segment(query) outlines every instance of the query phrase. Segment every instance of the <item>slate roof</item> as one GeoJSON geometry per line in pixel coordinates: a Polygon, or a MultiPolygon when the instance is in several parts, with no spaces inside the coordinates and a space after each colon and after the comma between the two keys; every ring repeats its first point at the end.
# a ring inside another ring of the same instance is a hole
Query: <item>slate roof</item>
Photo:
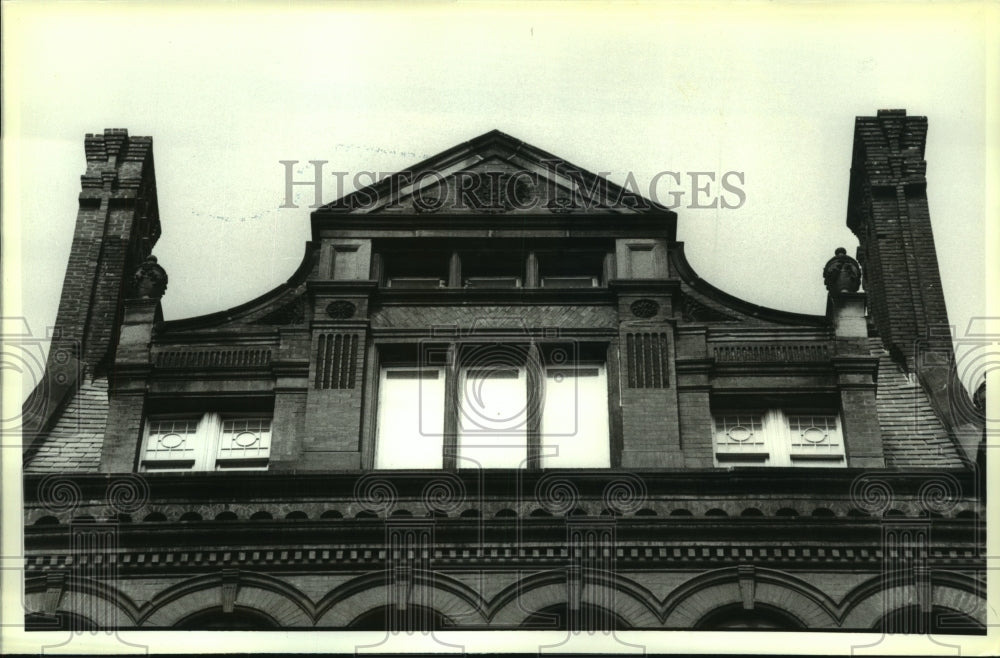
{"type": "Polygon", "coordinates": [[[956,446],[932,408],[926,393],[916,380],[911,380],[891,358],[877,337],[870,340],[870,354],[880,357],[876,406],[882,433],[886,466],[890,468],[905,468],[922,467],[933,468],[962,467],[963,463],[956,446]]]}
{"type": "Polygon", "coordinates": [[[99,470],[100,457],[109,407],[108,400],[108,382],[106,377],[83,382],[39,447],[37,452],[24,467],[24,472],[95,472],[99,470]]]}

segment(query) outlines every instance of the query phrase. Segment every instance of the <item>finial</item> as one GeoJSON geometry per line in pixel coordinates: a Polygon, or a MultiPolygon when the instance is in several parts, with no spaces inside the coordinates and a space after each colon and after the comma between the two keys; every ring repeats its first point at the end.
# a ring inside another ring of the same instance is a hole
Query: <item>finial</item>
{"type": "Polygon", "coordinates": [[[848,256],[845,248],[839,246],[835,251],[835,256],[826,263],[823,270],[823,276],[826,287],[830,294],[853,293],[859,291],[861,280],[861,267],[855,259],[848,256]]]}
{"type": "Polygon", "coordinates": [[[162,297],[167,287],[168,277],[163,267],[158,265],[156,256],[148,255],[133,276],[131,298],[153,298],[158,299],[162,297]]]}

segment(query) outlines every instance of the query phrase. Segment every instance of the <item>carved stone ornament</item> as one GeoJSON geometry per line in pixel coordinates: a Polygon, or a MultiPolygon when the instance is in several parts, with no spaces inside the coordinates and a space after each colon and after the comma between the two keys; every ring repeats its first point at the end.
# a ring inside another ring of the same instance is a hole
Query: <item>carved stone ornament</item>
{"type": "Polygon", "coordinates": [[[640,299],[633,302],[630,306],[630,310],[635,317],[642,318],[650,318],[654,316],[658,313],[660,308],[658,303],[651,299],[640,299]]]}
{"type": "Polygon", "coordinates": [[[855,259],[847,255],[845,248],[841,247],[836,249],[835,256],[826,263],[823,270],[823,277],[827,289],[831,294],[852,293],[859,291],[861,280],[861,267],[855,259]]]}
{"type": "Polygon", "coordinates": [[[418,213],[433,213],[439,211],[442,207],[444,203],[442,199],[436,196],[431,196],[423,197],[419,193],[414,196],[413,202],[414,210],[418,213]]]}
{"type": "Polygon", "coordinates": [[[564,214],[572,212],[575,208],[575,203],[571,198],[563,196],[560,196],[553,198],[547,203],[547,207],[550,212],[557,214],[564,214]]]}
{"type": "Polygon", "coordinates": [[[348,319],[354,316],[356,309],[355,304],[345,300],[338,300],[330,303],[326,308],[327,315],[334,319],[348,319]]]}
{"type": "Polygon", "coordinates": [[[151,298],[158,299],[163,296],[167,287],[168,277],[163,267],[157,264],[157,257],[149,255],[134,274],[132,281],[132,298],[151,298]]]}

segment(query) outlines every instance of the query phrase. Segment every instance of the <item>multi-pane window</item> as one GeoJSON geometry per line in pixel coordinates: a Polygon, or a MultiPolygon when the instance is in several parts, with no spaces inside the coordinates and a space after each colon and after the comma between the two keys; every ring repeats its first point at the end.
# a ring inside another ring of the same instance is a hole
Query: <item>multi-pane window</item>
{"type": "Polygon", "coordinates": [[[212,412],[198,415],[152,417],[147,422],[139,468],[144,471],[267,470],[271,444],[271,420],[269,416],[244,414],[228,415],[212,412]]]}
{"type": "Polygon", "coordinates": [[[381,369],[374,462],[375,468],[386,469],[455,467],[460,468],[569,468],[610,466],[609,418],[606,368],[603,363],[548,364],[527,358],[524,350],[513,348],[490,352],[474,348],[459,352],[457,367],[431,366],[386,366],[381,369]],[[455,378],[450,387],[447,378],[455,378]]]}
{"type": "Polygon", "coordinates": [[[714,417],[714,445],[715,463],[719,466],[744,465],[794,466],[846,466],[844,447],[839,417],[836,413],[803,413],[792,410],[771,409],[756,411],[745,410],[717,413],[714,417]]]}

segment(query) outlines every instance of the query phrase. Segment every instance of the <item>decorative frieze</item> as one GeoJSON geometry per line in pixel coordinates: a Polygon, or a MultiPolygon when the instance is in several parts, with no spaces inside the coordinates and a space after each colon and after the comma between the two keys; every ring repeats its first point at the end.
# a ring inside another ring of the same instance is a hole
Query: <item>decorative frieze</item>
{"type": "Polygon", "coordinates": [[[235,349],[203,349],[181,350],[167,350],[159,352],[154,355],[154,365],[158,368],[180,369],[185,368],[244,368],[263,367],[269,365],[271,360],[271,348],[237,348],[235,349]]]}
{"type": "Polygon", "coordinates": [[[736,345],[716,345],[713,349],[716,362],[751,363],[790,362],[820,362],[829,360],[830,356],[829,346],[822,344],[748,344],[744,343],[736,345]]]}

